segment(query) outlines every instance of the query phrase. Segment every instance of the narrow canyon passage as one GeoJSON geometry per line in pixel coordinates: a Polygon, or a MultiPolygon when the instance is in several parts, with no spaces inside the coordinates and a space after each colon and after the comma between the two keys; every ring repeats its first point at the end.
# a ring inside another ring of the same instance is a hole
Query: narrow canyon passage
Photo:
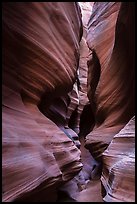
{"type": "Polygon", "coordinates": [[[7,2],[2,5],[3,60],[2,81],[2,202],[106,202],[135,202],[135,109],[134,71],[135,51],[134,47],[135,39],[135,10],[133,2],[27,2],[7,2]]]}

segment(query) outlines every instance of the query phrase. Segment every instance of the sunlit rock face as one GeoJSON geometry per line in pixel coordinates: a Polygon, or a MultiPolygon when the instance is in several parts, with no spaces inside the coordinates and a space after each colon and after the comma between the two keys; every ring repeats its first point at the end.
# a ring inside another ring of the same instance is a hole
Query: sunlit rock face
{"type": "MultiPolygon", "coordinates": [[[[92,199],[88,194],[91,189],[93,190],[88,183],[92,177],[96,176],[96,168],[95,168],[98,164],[93,158],[89,152],[89,151],[84,148],[84,136],[89,133],[93,122],[93,118],[91,116],[91,109],[87,95],[87,79],[88,69],[87,62],[90,51],[87,45],[86,39],[87,31],[87,23],[90,17],[92,8],[92,4],[85,2],[79,2],[81,7],[82,19],[86,19],[83,22],[83,34],[82,38],[80,42],[80,51],[79,66],[78,66],[76,82],[74,83],[72,91],[68,93],[69,102],[66,108],[66,114],[64,109],[60,108],[60,112],[58,109],[58,114],[65,113],[62,121],[59,125],[63,124],[62,131],[64,128],[66,133],[70,132],[73,136],[72,130],[76,132],[81,143],[80,149],[81,151],[81,156],[83,167],[79,174],[75,176],[75,177],[60,188],[59,197],[59,201],[62,201],[61,195],[65,194],[75,201],[84,201],[85,197],[88,202],[92,199]],[[66,123],[65,118],[67,118],[66,123]],[[83,192],[85,194],[80,194],[83,192]],[[83,196],[83,200],[82,199],[83,196]]],[[[98,201],[101,196],[100,190],[100,186],[96,193],[96,189],[93,196],[97,197],[99,193],[98,201]]],[[[57,105],[57,100],[55,100],[53,108],[57,105]]],[[[79,143],[76,140],[76,135],[74,139],[76,145],[79,143]]],[[[60,98],[60,104],[61,102],[61,98],[65,101],[65,96],[60,98]]],[[[54,120],[55,114],[52,114],[54,120]]],[[[57,117],[55,121],[57,123],[57,117]]],[[[64,105],[60,107],[65,107],[64,105]]]]}
{"type": "Polygon", "coordinates": [[[3,136],[2,143],[3,147],[2,160],[2,166],[3,202],[20,201],[56,201],[56,190],[63,182],[71,179],[81,170],[82,166],[80,159],[80,152],[69,137],[68,137],[49,119],[42,114],[39,109],[40,104],[48,109],[54,100],[70,92],[76,79],[79,57],[79,44],[82,34],[82,27],[80,10],[77,3],[69,2],[65,3],[61,2],[45,2],[40,3],[36,2],[24,3],[11,2],[13,3],[3,3],[2,21],[3,23],[3,82],[2,117],[3,125],[2,123],[3,136]]]}
{"type": "Polygon", "coordinates": [[[87,135],[86,140],[86,147],[89,149],[96,159],[101,159],[102,154],[109,144],[113,138],[115,134],[119,132],[134,115],[134,3],[106,2],[102,3],[96,2],[94,4],[92,14],[88,26],[87,43],[92,52],[92,54],[88,62],[88,95],[91,105],[93,111],[95,116],[95,125],[93,131],[87,135]]]}
{"type": "Polygon", "coordinates": [[[80,117],[80,129],[79,136],[82,137],[86,136],[91,130],[94,122],[94,118],[90,104],[89,99],[87,95],[87,85],[88,71],[88,67],[87,63],[88,59],[91,54],[91,52],[87,44],[86,38],[88,30],[88,22],[92,13],[93,2],[79,2],[79,4],[81,8],[82,17],[83,29],[83,35],[80,44],[80,51],[79,70],[79,80],[80,84],[79,91],[79,104],[78,108],[80,117]]]}
{"type": "Polygon", "coordinates": [[[79,2],[79,4],[81,8],[82,17],[83,27],[83,37],[86,37],[87,31],[86,33],[87,29],[87,25],[89,20],[92,13],[92,10],[94,2],[79,2]]]}
{"type": "Polygon", "coordinates": [[[87,120],[84,124],[80,124],[80,119],[83,112],[84,108],[89,107],[89,100],[87,96],[87,75],[88,71],[87,62],[89,53],[89,49],[87,45],[85,37],[84,37],[87,31],[87,23],[89,19],[91,14],[92,4],[90,3],[85,3],[83,2],[79,4],[82,5],[82,8],[78,7],[81,11],[81,17],[85,19],[82,23],[83,27],[83,32],[84,30],[83,36],[80,42],[79,53],[80,55],[78,63],[75,81],[72,88],[70,92],[65,92],[59,97],[55,97],[49,107],[44,101],[43,99],[39,105],[39,108],[43,114],[49,118],[72,140],[77,147],[80,147],[80,144],[78,134],[83,134],[84,130],[82,129],[86,129],[86,124],[88,122],[87,120]],[[85,6],[86,4],[86,10],[83,6],[85,6]],[[84,126],[85,123],[85,128],[84,126]]]}
{"type": "Polygon", "coordinates": [[[119,133],[115,135],[112,141],[108,147],[103,154],[103,171],[101,179],[106,192],[104,199],[105,202],[135,202],[135,117],[133,117],[128,123],[119,133]]]}

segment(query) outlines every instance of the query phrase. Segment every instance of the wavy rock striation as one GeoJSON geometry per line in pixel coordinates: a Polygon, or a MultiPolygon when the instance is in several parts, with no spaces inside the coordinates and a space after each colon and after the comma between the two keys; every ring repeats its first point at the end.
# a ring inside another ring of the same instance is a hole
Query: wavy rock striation
{"type": "Polygon", "coordinates": [[[93,7],[93,12],[90,18],[88,26],[88,30],[87,41],[88,45],[92,52],[92,54],[88,62],[89,71],[88,78],[88,94],[92,109],[94,113],[95,117],[95,125],[93,131],[87,135],[86,140],[86,146],[91,152],[94,157],[99,160],[101,158],[102,154],[109,144],[113,138],[126,124],[131,118],[134,114],[134,3],[106,2],[102,3],[96,2],[93,7]]]}
{"type": "Polygon", "coordinates": [[[93,7],[93,14],[91,15],[88,27],[87,43],[93,54],[89,57],[88,64],[88,95],[93,113],[95,117],[95,125],[92,132],[86,136],[86,146],[94,157],[98,160],[103,162],[103,170],[101,179],[105,192],[103,192],[103,200],[106,202],[135,202],[135,145],[134,141],[135,137],[135,128],[134,117],[135,111],[134,73],[134,68],[135,54],[134,50],[135,34],[135,11],[133,2],[119,3],[121,2],[106,2],[102,3],[96,2],[93,7]]]}
{"type": "Polygon", "coordinates": [[[103,154],[103,171],[102,175],[101,180],[106,191],[106,196],[105,194],[104,201],[107,202],[135,202],[135,117],[133,117],[128,123],[119,133],[115,135],[112,141],[108,147],[103,154]]]}
{"type": "Polygon", "coordinates": [[[64,201],[63,192],[74,201],[102,201],[100,190],[100,181],[92,181],[99,178],[100,170],[100,160],[103,164],[103,170],[101,178],[104,190],[103,195],[104,202],[134,202],[134,181],[134,150],[135,146],[134,141],[135,134],[134,129],[134,62],[134,17],[135,11],[133,2],[95,2],[92,10],[93,2],[81,2],[82,12],[77,2],[21,2],[3,3],[2,21],[3,25],[3,63],[2,108],[2,194],[2,202],[15,202],[19,201],[26,202],[57,202],[64,201]]]}
{"type": "Polygon", "coordinates": [[[2,127],[3,133],[2,146],[3,144],[2,162],[3,202],[20,201],[56,201],[56,189],[64,182],[71,179],[81,170],[82,166],[80,159],[80,152],[70,139],[50,120],[40,112],[38,106],[41,104],[48,108],[52,103],[54,99],[66,94],[71,90],[75,80],[79,57],[79,44],[82,33],[80,11],[77,3],[49,2],[43,3],[34,2],[24,3],[11,2],[3,4],[3,14],[2,18],[3,26],[3,89],[2,110],[3,122],[2,127]]]}

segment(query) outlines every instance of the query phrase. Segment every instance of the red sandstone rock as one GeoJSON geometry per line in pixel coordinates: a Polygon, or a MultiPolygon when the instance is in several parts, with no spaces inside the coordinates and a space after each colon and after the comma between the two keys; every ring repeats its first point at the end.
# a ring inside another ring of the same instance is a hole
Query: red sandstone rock
{"type": "MultiPolygon", "coordinates": [[[[79,66],[76,75],[76,79],[72,89],[69,93],[66,92],[59,97],[54,99],[50,105],[51,106],[47,106],[47,104],[42,102],[39,106],[40,109],[42,113],[53,121],[68,137],[72,139],[75,144],[79,147],[80,145],[78,134],[80,131],[80,118],[84,108],[88,103],[89,101],[87,95],[87,69],[88,69],[87,65],[87,61],[89,53],[89,50],[84,37],[81,39],[80,46],[80,53],[79,66]]],[[[88,19],[90,16],[91,11],[89,7],[88,10],[89,11],[85,11],[86,15],[88,12],[88,19]]],[[[84,27],[84,33],[86,33],[86,27],[84,27]]]]}
{"type": "Polygon", "coordinates": [[[103,171],[101,179],[106,191],[106,196],[105,194],[104,201],[107,202],[135,202],[135,117],[133,117],[128,123],[119,133],[115,135],[112,141],[108,147],[103,154],[103,171]]]}
{"type": "Polygon", "coordinates": [[[3,3],[3,102],[3,123],[2,127],[3,133],[3,151],[2,155],[3,181],[3,202],[10,202],[16,199],[23,201],[55,201],[56,197],[55,193],[58,186],[63,182],[71,179],[79,172],[82,167],[80,160],[80,152],[69,138],[50,120],[45,117],[36,106],[42,102],[48,108],[54,99],[70,91],[74,82],[79,56],[79,44],[81,36],[81,25],[80,10],[76,3],[51,2],[41,3],[36,2],[24,3],[10,3],[3,3]],[[49,188],[52,195],[50,199],[49,192],[49,188]]]}
{"type": "MultiPolygon", "coordinates": [[[[125,4],[112,2],[95,3],[92,16],[90,17],[91,10],[88,6],[85,10],[86,18],[82,15],[83,21],[83,37],[81,41],[82,34],[81,17],[80,10],[77,3],[69,2],[65,3],[61,2],[21,3],[3,3],[3,109],[3,141],[3,160],[2,164],[3,168],[3,202],[19,201],[42,202],[54,202],[57,198],[56,191],[59,189],[68,192],[70,196],[78,201],[101,201],[99,183],[89,182],[89,179],[93,179],[99,166],[88,153],[82,154],[83,170],[81,171],[82,166],[80,158],[80,152],[74,144],[79,146],[78,133],[85,136],[89,132],[90,128],[85,125],[85,129],[80,129],[80,119],[85,107],[89,105],[89,100],[92,108],[91,120],[83,118],[88,123],[88,126],[92,125],[95,117],[95,126],[92,132],[86,137],[86,145],[95,157],[99,159],[103,155],[104,166],[101,180],[106,190],[106,195],[104,201],[134,201],[134,153],[133,155],[134,144],[132,135],[130,135],[134,127],[133,120],[131,120],[132,127],[128,124],[120,133],[115,135],[121,130],[134,114],[134,12],[132,3],[125,4]],[[130,189],[124,199],[123,191],[125,195],[126,188],[130,189]],[[87,27],[88,18],[91,18],[87,27]],[[87,71],[87,59],[88,61],[88,74],[87,71]],[[87,85],[87,74],[88,76],[88,88],[87,85]],[[127,166],[131,167],[124,171],[127,166]],[[120,137],[122,142],[118,142],[120,137]],[[89,99],[87,97],[87,89],[89,99]],[[104,151],[108,146],[108,150],[104,151]],[[87,47],[86,40],[89,47],[87,47]],[[120,181],[122,177],[123,182],[120,181]]],[[[87,108],[89,116],[90,111],[87,108]]]]}
{"type": "Polygon", "coordinates": [[[106,195],[103,195],[105,202],[135,202],[135,155],[134,150],[135,146],[134,141],[134,130],[135,126],[134,121],[134,117],[127,125],[127,123],[134,115],[134,93],[134,38],[134,22],[135,16],[134,3],[130,2],[122,3],[118,2],[100,3],[98,2],[94,4],[93,13],[90,19],[88,27],[87,43],[92,52],[92,54],[88,62],[88,94],[92,109],[95,116],[95,125],[93,130],[86,138],[86,146],[97,160],[103,158],[103,171],[101,179],[104,187],[106,191],[106,195]]]}
{"type": "MultiPolygon", "coordinates": [[[[90,6],[86,11],[83,7],[82,18],[89,17],[84,20],[83,25],[83,29],[84,31],[83,36],[80,43],[80,56],[78,74],[78,84],[76,81],[73,87],[73,90],[68,94],[70,98],[70,103],[68,107],[67,118],[67,123],[75,132],[79,133],[79,135],[81,146],[80,148],[81,152],[81,158],[83,165],[83,167],[79,174],[77,175],[71,180],[62,186],[61,185],[59,196],[59,201],[94,201],[98,201],[102,202],[102,200],[100,186],[95,184],[94,182],[88,182],[92,179],[98,179],[99,175],[98,172],[98,168],[100,168],[98,162],[96,162],[87,149],[84,148],[84,137],[89,130],[89,127],[91,123],[91,119],[87,117],[87,116],[91,117],[89,109],[89,100],[87,96],[87,77],[88,71],[87,62],[89,54],[89,49],[86,42],[85,38],[87,30],[87,28],[86,24],[91,14],[91,11],[92,7],[90,6]],[[63,200],[60,195],[66,195],[63,200]],[[89,192],[90,190],[90,194],[89,196],[89,192]]],[[[100,180],[96,183],[100,184],[100,180]]],[[[57,104],[56,100],[54,104],[54,105],[57,104]]]]}
{"type": "Polygon", "coordinates": [[[92,54],[88,62],[89,71],[88,80],[88,95],[90,100],[91,106],[95,116],[95,126],[93,130],[86,138],[86,146],[92,153],[96,158],[100,158],[103,152],[107,147],[113,138],[115,134],[119,132],[126,124],[131,118],[134,114],[134,4],[129,2],[121,4],[120,2],[106,2],[102,3],[96,2],[93,7],[93,13],[90,19],[88,26],[89,32],[88,30],[87,41],[89,47],[92,51],[92,54]]]}

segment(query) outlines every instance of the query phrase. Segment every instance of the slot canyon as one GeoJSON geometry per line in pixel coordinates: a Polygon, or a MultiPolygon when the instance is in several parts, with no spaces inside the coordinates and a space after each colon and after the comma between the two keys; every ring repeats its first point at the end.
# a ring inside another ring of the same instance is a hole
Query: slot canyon
{"type": "Polygon", "coordinates": [[[135,77],[135,2],[6,2],[2,2],[2,9],[2,107],[2,202],[127,202],[135,202],[135,77]]]}

